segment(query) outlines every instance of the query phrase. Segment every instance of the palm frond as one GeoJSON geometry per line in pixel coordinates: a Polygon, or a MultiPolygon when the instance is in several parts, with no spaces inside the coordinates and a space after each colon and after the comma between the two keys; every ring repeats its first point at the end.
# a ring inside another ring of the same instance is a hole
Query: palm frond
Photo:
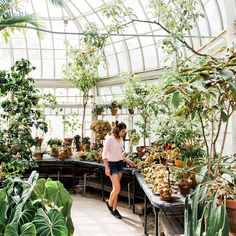
{"type": "Polygon", "coordinates": [[[53,5],[58,6],[62,6],[64,1],[65,0],[49,0],[53,5]]]}
{"type": "Polygon", "coordinates": [[[42,27],[42,26],[37,18],[34,14],[17,14],[13,15],[8,15],[10,16],[3,19],[0,19],[0,30],[1,30],[7,27],[14,27],[14,25],[30,24],[31,25],[37,28],[42,27]]]}

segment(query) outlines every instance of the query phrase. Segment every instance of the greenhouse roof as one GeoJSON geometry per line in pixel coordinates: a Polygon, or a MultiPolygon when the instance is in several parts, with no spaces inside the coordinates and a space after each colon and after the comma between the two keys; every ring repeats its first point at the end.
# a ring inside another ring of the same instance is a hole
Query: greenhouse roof
{"type": "MultiPolygon", "coordinates": [[[[37,68],[33,76],[37,79],[44,79],[49,80],[62,79],[62,65],[66,63],[66,53],[64,40],[68,39],[72,45],[78,45],[81,36],[73,33],[83,33],[88,22],[95,22],[103,31],[110,22],[103,15],[104,4],[112,1],[110,0],[66,0],[62,8],[53,6],[46,0],[31,0],[26,3],[23,6],[27,13],[36,13],[41,20],[43,27],[50,31],[68,33],[62,34],[44,33],[39,39],[36,30],[28,29],[24,32],[16,32],[12,34],[8,43],[1,41],[0,45],[1,67],[8,68],[16,60],[22,58],[28,58],[37,68]]],[[[109,78],[124,73],[134,73],[150,71],[156,69],[161,68],[169,62],[164,62],[163,52],[160,46],[161,40],[166,37],[166,33],[155,24],[135,22],[129,25],[121,35],[115,35],[110,37],[105,48],[106,57],[109,64],[105,69],[101,66],[99,73],[102,78],[109,78]]],[[[226,28],[226,20],[223,0],[202,0],[198,8],[204,13],[205,17],[199,20],[196,25],[186,37],[187,41],[197,50],[216,37],[218,37],[226,28]]],[[[124,0],[124,4],[133,8],[138,18],[146,20],[152,20],[151,16],[148,9],[148,0],[124,0]]],[[[182,50],[184,54],[189,53],[185,50],[182,50]]]]}

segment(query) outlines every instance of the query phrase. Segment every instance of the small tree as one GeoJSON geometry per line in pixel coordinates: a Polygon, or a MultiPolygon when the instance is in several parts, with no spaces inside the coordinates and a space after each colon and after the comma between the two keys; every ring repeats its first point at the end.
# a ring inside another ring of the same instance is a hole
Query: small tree
{"type": "Polygon", "coordinates": [[[91,89],[95,86],[99,80],[98,70],[100,65],[102,61],[101,58],[103,58],[103,47],[106,41],[107,37],[100,34],[98,29],[94,23],[90,23],[86,29],[85,35],[81,41],[81,45],[79,49],[71,46],[67,41],[66,45],[68,49],[67,54],[69,59],[69,63],[63,67],[63,71],[65,80],[71,83],[81,91],[83,95],[83,107],[82,130],[82,139],[84,135],[84,128],[86,109],[89,99],[89,93],[91,89]]]}
{"type": "Polygon", "coordinates": [[[139,77],[134,75],[132,75],[125,78],[126,81],[124,85],[123,92],[124,97],[128,100],[132,101],[132,105],[133,107],[137,107],[138,111],[138,114],[142,117],[141,121],[137,122],[136,123],[136,124],[139,128],[141,132],[143,139],[144,146],[146,146],[146,138],[149,137],[150,133],[150,129],[148,129],[148,126],[155,112],[155,106],[157,106],[156,93],[157,88],[154,84],[148,83],[142,84],[139,77]]]}

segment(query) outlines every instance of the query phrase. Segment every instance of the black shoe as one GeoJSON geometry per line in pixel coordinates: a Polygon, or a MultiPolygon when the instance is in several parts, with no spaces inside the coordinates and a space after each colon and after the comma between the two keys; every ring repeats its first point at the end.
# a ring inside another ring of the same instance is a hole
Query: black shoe
{"type": "Polygon", "coordinates": [[[106,204],[110,212],[112,212],[112,207],[109,206],[109,202],[110,201],[106,200],[106,204]]]}
{"type": "Polygon", "coordinates": [[[122,219],[122,217],[118,211],[117,208],[116,210],[112,212],[114,216],[118,219],[122,219]]]}

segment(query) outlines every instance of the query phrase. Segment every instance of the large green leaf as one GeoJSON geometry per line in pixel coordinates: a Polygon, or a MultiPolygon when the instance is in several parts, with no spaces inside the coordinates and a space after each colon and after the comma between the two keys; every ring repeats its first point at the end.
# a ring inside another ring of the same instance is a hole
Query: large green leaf
{"type": "Polygon", "coordinates": [[[180,104],[180,100],[181,100],[179,91],[177,91],[173,94],[172,101],[172,102],[175,108],[178,108],[180,104]]]}
{"type": "Polygon", "coordinates": [[[19,224],[19,226],[23,225],[29,222],[32,222],[34,218],[36,211],[36,207],[31,204],[31,202],[27,202],[26,204],[24,203],[20,203],[22,204],[17,205],[15,210],[14,217],[12,221],[13,222],[15,222],[19,224]]]}
{"type": "Polygon", "coordinates": [[[8,224],[5,231],[4,236],[36,236],[36,231],[35,227],[32,223],[28,223],[23,225],[20,230],[20,233],[18,233],[18,224],[16,223],[10,223],[12,224],[8,224]]]}
{"type": "Polygon", "coordinates": [[[2,189],[1,191],[0,189],[0,225],[4,225],[6,221],[6,214],[9,206],[7,198],[7,193],[6,189],[2,189]]]}
{"type": "Polygon", "coordinates": [[[50,211],[46,214],[43,210],[42,208],[39,208],[35,218],[33,222],[35,224],[37,232],[37,235],[44,236],[68,236],[68,231],[66,225],[66,223],[62,214],[56,209],[50,209],[50,211]]]}
{"type": "Polygon", "coordinates": [[[71,219],[71,215],[72,199],[70,195],[64,187],[63,184],[58,181],[46,181],[45,186],[46,187],[45,198],[55,203],[57,207],[62,208],[61,212],[67,221],[67,224],[70,235],[73,234],[74,230],[73,224],[71,219]]]}

